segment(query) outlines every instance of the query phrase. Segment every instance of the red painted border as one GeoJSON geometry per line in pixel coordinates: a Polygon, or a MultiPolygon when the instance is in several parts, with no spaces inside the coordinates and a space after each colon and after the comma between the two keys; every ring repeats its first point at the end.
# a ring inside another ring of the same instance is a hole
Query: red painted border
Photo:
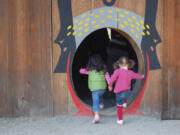
{"type": "Polygon", "coordinates": [[[143,96],[146,88],[149,75],[149,56],[147,52],[146,51],[147,63],[147,73],[145,82],[141,92],[137,99],[133,102],[134,103],[130,105],[124,112],[124,114],[138,114],[142,115],[143,114],[140,110],[140,106],[142,99],[143,96]]]}
{"type": "Polygon", "coordinates": [[[76,95],[72,87],[72,86],[70,78],[69,70],[70,64],[70,57],[71,53],[70,52],[68,56],[67,69],[67,74],[68,86],[73,100],[75,104],[78,111],[77,112],[75,115],[76,116],[87,116],[95,114],[94,113],[84,105],[76,95]]]}
{"type": "MultiPolygon", "coordinates": [[[[94,114],[93,111],[92,111],[85,106],[76,95],[72,87],[71,81],[70,78],[69,70],[70,66],[70,59],[71,53],[69,53],[68,57],[67,68],[67,72],[68,86],[73,100],[75,104],[78,111],[77,112],[74,116],[89,116],[94,114]]],[[[137,99],[124,111],[124,114],[142,114],[140,115],[144,114],[140,111],[140,106],[142,99],[143,96],[145,91],[149,75],[149,56],[147,52],[146,51],[147,63],[147,73],[145,82],[141,92],[137,99]]]]}

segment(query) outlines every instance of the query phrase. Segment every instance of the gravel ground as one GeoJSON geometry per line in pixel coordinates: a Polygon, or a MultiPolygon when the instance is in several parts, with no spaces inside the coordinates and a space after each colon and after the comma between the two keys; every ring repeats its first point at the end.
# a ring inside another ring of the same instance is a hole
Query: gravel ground
{"type": "Polygon", "coordinates": [[[180,135],[180,120],[169,120],[163,121],[156,117],[150,116],[128,115],[124,116],[124,125],[122,126],[116,124],[116,117],[101,117],[101,123],[97,124],[92,124],[91,122],[93,118],[94,117],[76,117],[69,115],[65,115],[56,117],[48,118],[0,118],[0,135],[180,135]]]}

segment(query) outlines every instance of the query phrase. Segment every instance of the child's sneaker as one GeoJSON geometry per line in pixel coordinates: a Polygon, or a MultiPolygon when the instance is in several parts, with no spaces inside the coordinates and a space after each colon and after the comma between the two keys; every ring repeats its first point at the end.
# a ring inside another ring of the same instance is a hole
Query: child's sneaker
{"type": "Polygon", "coordinates": [[[100,122],[100,119],[95,119],[91,122],[95,124],[100,122]]]}
{"type": "Polygon", "coordinates": [[[99,104],[100,110],[104,110],[104,104],[100,104],[100,106],[99,104]]]}
{"type": "Polygon", "coordinates": [[[126,108],[127,107],[127,103],[123,103],[123,108],[126,108]]]}
{"type": "Polygon", "coordinates": [[[122,125],[123,125],[123,120],[117,120],[117,124],[122,125]]]}
{"type": "Polygon", "coordinates": [[[95,119],[91,122],[95,124],[100,122],[100,118],[99,115],[95,114],[94,118],[95,119]]]}

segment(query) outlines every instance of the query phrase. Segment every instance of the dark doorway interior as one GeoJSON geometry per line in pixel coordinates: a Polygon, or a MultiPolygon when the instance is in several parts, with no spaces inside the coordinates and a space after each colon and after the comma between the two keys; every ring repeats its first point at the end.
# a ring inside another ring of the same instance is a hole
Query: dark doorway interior
{"type": "MultiPolygon", "coordinates": [[[[86,104],[92,106],[91,93],[89,89],[88,88],[88,76],[86,75],[81,75],[79,72],[80,68],[85,68],[87,64],[89,56],[95,53],[96,53],[100,54],[106,63],[108,68],[109,73],[112,74],[113,72],[112,64],[122,56],[127,56],[132,59],[136,62],[136,64],[133,70],[136,72],[138,71],[138,63],[137,56],[132,46],[129,42],[123,35],[116,31],[112,29],[111,31],[112,40],[109,40],[108,34],[106,28],[103,28],[96,31],[92,33],[83,40],[83,41],[78,48],[75,54],[72,66],[72,77],[74,85],[75,90],[78,97],[86,104]]],[[[107,91],[104,96],[105,107],[107,108],[115,106],[115,98],[113,93],[107,91]]],[[[133,84],[135,84],[135,81],[133,81],[133,84]]]]}

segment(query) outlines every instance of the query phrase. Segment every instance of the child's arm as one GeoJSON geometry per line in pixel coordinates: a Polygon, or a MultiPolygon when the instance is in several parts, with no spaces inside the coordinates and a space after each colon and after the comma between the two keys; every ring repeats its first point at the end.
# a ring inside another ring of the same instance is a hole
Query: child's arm
{"type": "Polygon", "coordinates": [[[108,72],[106,72],[105,75],[106,80],[109,85],[110,82],[110,76],[108,72]]]}
{"type": "Polygon", "coordinates": [[[118,71],[116,69],[113,73],[113,75],[112,75],[110,80],[109,87],[112,87],[113,84],[116,80],[118,76],[118,71]]]}
{"type": "Polygon", "coordinates": [[[85,68],[81,68],[80,70],[80,74],[84,74],[88,75],[89,74],[87,69],[85,68]]]}
{"type": "Polygon", "coordinates": [[[141,75],[137,73],[132,72],[133,74],[132,75],[132,79],[139,79],[140,80],[144,78],[144,75],[141,75]]]}

